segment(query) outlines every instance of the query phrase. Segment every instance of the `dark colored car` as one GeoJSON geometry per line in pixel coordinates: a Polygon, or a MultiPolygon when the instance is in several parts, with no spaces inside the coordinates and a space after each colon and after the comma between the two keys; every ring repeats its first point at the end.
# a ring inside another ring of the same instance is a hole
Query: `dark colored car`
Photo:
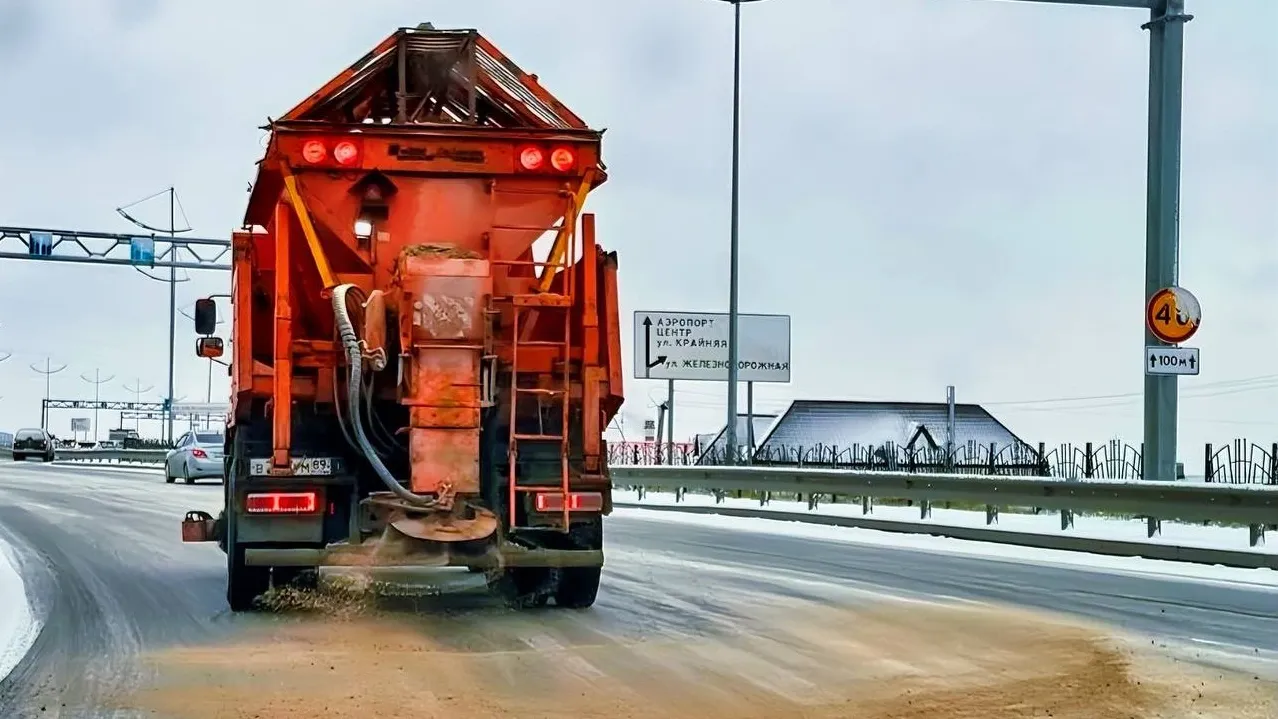
{"type": "Polygon", "coordinates": [[[15,462],[24,460],[29,456],[38,456],[45,462],[53,461],[55,457],[55,444],[52,436],[42,429],[20,429],[15,433],[12,448],[12,455],[15,462]]]}

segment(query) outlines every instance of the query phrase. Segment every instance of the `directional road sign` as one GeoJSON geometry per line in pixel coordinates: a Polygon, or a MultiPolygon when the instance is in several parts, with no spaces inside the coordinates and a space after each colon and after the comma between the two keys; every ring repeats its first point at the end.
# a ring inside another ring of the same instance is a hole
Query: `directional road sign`
{"type": "Polygon", "coordinates": [[[1200,369],[1199,348],[1155,346],[1147,346],[1145,353],[1145,373],[1149,375],[1199,375],[1200,369]]]}
{"type": "Polygon", "coordinates": [[[208,414],[212,415],[219,414],[224,414],[229,411],[229,405],[226,403],[174,403],[171,411],[175,414],[193,415],[208,414]]]}
{"type": "MultiPolygon", "coordinates": [[[[672,312],[639,312],[634,313],[634,377],[641,379],[728,381],[728,315],[724,313],[672,312]]],[[[785,315],[738,314],[738,380],[744,382],[790,382],[790,317],[785,315]]]]}
{"type": "Polygon", "coordinates": [[[1177,344],[1190,340],[1198,330],[1201,320],[1201,310],[1197,299],[1187,290],[1177,287],[1167,287],[1159,290],[1152,295],[1147,304],[1146,315],[1146,324],[1151,334],[1158,339],[1169,344],[1177,344]]]}
{"type": "Polygon", "coordinates": [[[130,260],[133,264],[140,265],[153,265],[155,261],[155,245],[154,238],[148,237],[134,237],[130,239],[130,260]]]}

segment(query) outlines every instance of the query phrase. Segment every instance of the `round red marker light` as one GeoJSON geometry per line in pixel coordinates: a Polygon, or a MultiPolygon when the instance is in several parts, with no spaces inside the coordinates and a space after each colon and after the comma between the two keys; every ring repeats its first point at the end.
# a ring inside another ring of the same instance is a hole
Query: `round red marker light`
{"type": "Polygon", "coordinates": [[[551,155],[551,166],[556,170],[562,172],[570,170],[574,167],[576,158],[574,153],[571,149],[565,148],[558,148],[553,151],[551,155]]]}
{"type": "Polygon", "coordinates": [[[534,147],[526,147],[520,153],[519,159],[522,167],[526,170],[536,170],[541,168],[545,163],[545,154],[540,148],[534,147]]]}
{"type": "Polygon", "coordinates": [[[358,149],[354,142],[344,141],[337,144],[333,151],[334,158],[339,164],[349,166],[357,163],[358,158],[358,149]]]}
{"type": "Polygon", "coordinates": [[[303,145],[302,152],[303,159],[309,163],[315,164],[323,161],[327,154],[327,149],[322,141],[316,140],[310,140],[303,145]]]}

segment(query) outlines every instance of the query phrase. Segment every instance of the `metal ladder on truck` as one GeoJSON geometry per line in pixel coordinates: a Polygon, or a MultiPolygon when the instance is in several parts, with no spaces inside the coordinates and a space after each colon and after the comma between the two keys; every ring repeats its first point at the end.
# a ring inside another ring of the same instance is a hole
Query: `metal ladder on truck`
{"type": "MultiPolygon", "coordinates": [[[[498,265],[531,267],[543,271],[537,282],[537,292],[516,294],[503,300],[509,301],[512,309],[512,328],[510,380],[511,389],[508,434],[508,497],[509,527],[516,528],[520,494],[535,493],[535,504],[550,494],[546,485],[520,486],[516,481],[521,442],[558,442],[560,473],[558,500],[562,514],[562,531],[567,532],[570,526],[570,392],[571,388],[572,310],[574,306],[575,274],[574,270],[577,245],[576,224],[592,179],[588,173],[578,190],[573,194],[562,188],[552,191],[557,195],[569,194],[569,204],[559,224],[549,227],[494,225],[493,230],[547,232],[556,231],[556,243],[545,261],[527,260],[493,261],[498,265]],[[531,387],[522,385],[520,379],[520,347],[548,347],[557,349],[558,365],[554,387],[531,387]],[[521,397],[536,397],[539,407],[548,401],[559,408],[558,427],[539,427],[536,433],[520,432],[518,409],[521,397]],[[562,338],[558,340],[532,340],[524,336],[544,314],[562,322],[562,338]],[[546,293],[557,273],[561,276],[562,294],[546,293]]],[[[504,190],[494,187],[493,193],[550,194],[544,191],[504,190]]]]}

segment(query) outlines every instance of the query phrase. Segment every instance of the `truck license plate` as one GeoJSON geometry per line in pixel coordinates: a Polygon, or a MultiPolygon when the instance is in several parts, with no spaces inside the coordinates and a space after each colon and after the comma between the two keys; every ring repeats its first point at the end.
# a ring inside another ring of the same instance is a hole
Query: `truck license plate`
{"type": "MultiPolygon", "coordinates": [[[[293,457],[291,461],[289,474],[296,476],[326,476],[334,474],[335,462],[333,458],[325,457],[293,457]]],[[[250,462],[250,476],[270,476],[270,460],[265,458],[252,458],[250,462]]]]}

